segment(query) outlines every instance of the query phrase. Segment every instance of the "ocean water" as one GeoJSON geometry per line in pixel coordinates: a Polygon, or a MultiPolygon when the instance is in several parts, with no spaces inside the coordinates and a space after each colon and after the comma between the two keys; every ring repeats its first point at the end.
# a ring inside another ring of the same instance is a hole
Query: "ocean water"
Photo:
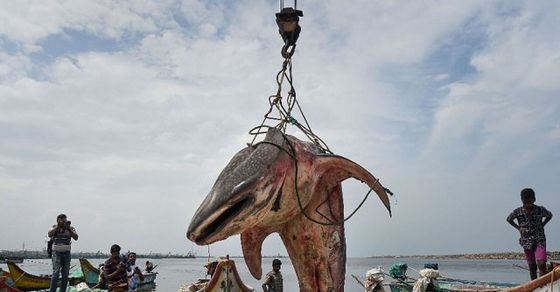
{"type": "MultiPolygon", "coordinates": [[[[514,283],[522,283],[529,280],[528,271],[516,266],[527,266],[523,260],[476,260],[454,259],[428,259],[412,257],[402,257],[400,258],[348,258],[347,265],[345,288],[346,292],[363,290],[351,276],[353,274],[363,281],[366,271],[380,265],[387,273],[390,266],[396,262],[403,262],[409,264],[408,275],[417,278],[417,271],[423,268],[424,263],[431,262],[438,263],[440,272],[444,277],[456,279],[473,280],[487,282],[514,283]]],[[[177,291],[182,284],[193,282],[200,278],[205,278],[205,270],[204,265],[208,262],[208,258],[197,258],[193,259],[148,259],[158,265],[155,271],[159,273],[156,280],[156,291],[163,292],[170,292],[177,291]]],[[[51,274],[51,262],[47,259],[37,259],[35,260],[26,260],[20,265],[28,274],[51,274]]],[[[282,258],[282,272],[284,279],[285,292],[298,291],[297,276],[288,258],[282,258]]],[[[242,258],[234,258],[239,273],[244,282],[258,291],[262,291],[260,282],[251,276],[242,258]]],[[[271,269],[272,258],[263,258],[263,274],[271,269]]],[[[78,260],[72,260],[71,269],[80,269],[78,260]]],[[[101,263],[103,259],[90,259],[94,265],[101,263]]],[[[142,266],[147,259],[138,259],[137,264],[142,266]]],[[[7,270],[6,264],[0,264],[0,268],[7,270]]],[[[385,281],[391,281],[387,276],[385,281]]]]}

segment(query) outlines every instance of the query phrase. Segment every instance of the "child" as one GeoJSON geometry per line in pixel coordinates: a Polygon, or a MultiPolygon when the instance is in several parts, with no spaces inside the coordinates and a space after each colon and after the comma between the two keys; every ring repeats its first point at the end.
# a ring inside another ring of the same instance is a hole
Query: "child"
{"type": "Polygon", "coordinates": [[[507,222],[519,231],[520,235],[519,243],[523,247],[525,255],[529,268],[531,279],[537,279],[537,266],[541,277],[546,273],[546,263],[547,259],[546,246],[546,239],[544,231],[544,226],[552,219],[552,213],[545,208],[534,204],[535,200],[535,192],[530,188],[526,188],[521,191],[521,199],[523,206],[516,209],[507,217],[507,222]]]}
{"type": "Polygon", "coordinates": [[[283,280],[282,275],[280,271],[282,262],[278,259],[273,259],[272,264],[273,270],[267,274],[263,283],[262,287],[264,291],[265,292],[283,292],[283,280]]]}

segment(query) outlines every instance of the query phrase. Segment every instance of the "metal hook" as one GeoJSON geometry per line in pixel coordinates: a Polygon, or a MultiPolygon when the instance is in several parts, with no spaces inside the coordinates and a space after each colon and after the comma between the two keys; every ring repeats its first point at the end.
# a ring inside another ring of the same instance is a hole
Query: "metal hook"
{"type": "MultiPolygon", "coordinates": [[[[279,28],[279,32],[285,44],[284,48],[282,50],[282,56],[285,58],[291,57],[295,49],[295,45],[301,31],[301,27],[299,25],[299,16],[303,17],[303,12],[299,10],[289,7],[285,8],[283,7],[280,12],[276,13],[276,21],[279,28]]],[[[283,5],[283,1],[281,1],[282,7],[283,5]]]]}

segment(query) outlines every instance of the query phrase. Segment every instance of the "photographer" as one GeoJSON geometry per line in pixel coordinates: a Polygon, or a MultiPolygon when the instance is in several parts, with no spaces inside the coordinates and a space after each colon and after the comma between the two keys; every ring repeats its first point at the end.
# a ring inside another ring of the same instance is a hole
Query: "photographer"
{"type": "Polygon", "coordinates": [[[52,229],[48,231],[48,235],[53,241],[52,251],[53,251],[52,257],[53,271],[51,279],[50,290],[52,292],[56,291],[60,274],[62,278],[59,291],[65,292],[67,287],[71,256],[70,254],[71,248],[71,239],[78,240],[78,235],[75,229],[71,226],[71,222],[67,220],[66,214],[61,214],[57,216],[57,224],[53,225],[52,229]]]}

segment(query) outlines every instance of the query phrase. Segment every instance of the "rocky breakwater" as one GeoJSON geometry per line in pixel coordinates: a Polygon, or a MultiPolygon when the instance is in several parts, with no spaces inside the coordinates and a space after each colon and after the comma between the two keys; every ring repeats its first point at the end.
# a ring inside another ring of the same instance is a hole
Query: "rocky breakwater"
{"type": "MultiPolygon", "coordinates": [[[[490,253],[470,254],[466,254],[462,256],[463,258],[468,259],[504,259],[519,260],[523,260],[524,258],[524,254],[520,252],[499,252],[497,253],[490,253]]],[[[560,261],[560,251],[554,251],[552,252],[547,252],[549,259],[560,261]]]]}

